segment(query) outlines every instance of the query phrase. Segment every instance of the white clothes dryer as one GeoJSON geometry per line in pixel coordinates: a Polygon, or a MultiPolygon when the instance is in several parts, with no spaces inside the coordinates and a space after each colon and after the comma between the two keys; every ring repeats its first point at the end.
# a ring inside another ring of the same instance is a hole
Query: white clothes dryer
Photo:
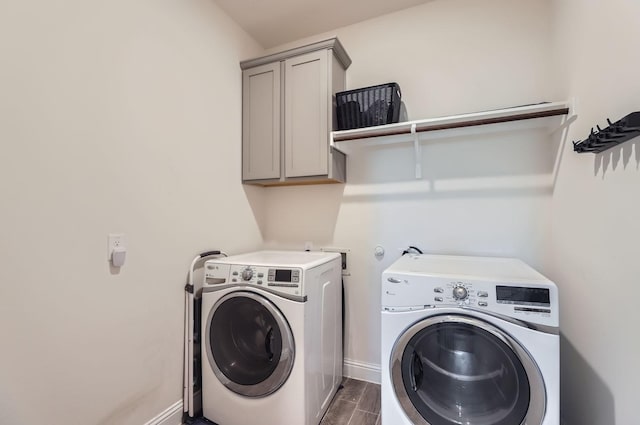
{"type": "Polygon", "coordinates": [[[520,260],[507,258],[419,255],[409,254],[396,261],[382,275],[382,309],[381,316],[382,342],[381,423],[386,425],[559,425],[559,364],[558,293],[556,285],[520,260]]]}
{"type": "Polygon", "coordinates": [[[204,417],[220,425],[280,425],[285,424],[318,425],[342,379],[341,260],[339,253],[280,251],[262,251],[254,253],[214,259],[206,262],[202,298],[202,329],[204,333],[202,348],[202,388],[204,417]]]}

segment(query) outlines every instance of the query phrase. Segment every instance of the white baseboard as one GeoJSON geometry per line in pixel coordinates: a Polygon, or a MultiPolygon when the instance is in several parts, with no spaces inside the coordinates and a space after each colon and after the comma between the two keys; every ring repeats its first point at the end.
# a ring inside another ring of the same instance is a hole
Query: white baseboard
{"type": "Polygon", "coordinates": [[[183,402],[184,401],[180,400],[171,406],[166,409],[155,417],[146,423],[145,425],[182,425],[183,406],[183,402]]]}
{"type": "Polygon", "coordinates": [[[345,358],[344,360],[343,375],[347,377],[365,381],[380,384],[381,380],[381,370],[380,365],[357,361],[345,358]]]}

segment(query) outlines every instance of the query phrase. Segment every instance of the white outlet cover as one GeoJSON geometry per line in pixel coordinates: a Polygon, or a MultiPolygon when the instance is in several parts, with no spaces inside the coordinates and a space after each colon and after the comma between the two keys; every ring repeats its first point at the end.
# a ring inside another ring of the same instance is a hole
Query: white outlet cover
{"type": "Polygon", "coordinates": [[[116,247],[125,248],[125,235],[121,233],[113,233],[108,235],[108,260],[111,261],[113,251],[116,247]]]}

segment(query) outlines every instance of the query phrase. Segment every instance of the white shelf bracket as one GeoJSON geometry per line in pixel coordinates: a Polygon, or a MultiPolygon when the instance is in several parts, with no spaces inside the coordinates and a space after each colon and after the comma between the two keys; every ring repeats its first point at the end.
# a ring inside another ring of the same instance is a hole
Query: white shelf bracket
{"type": "Polygon", "coordinates": [[[568,120],[572,120],[572,121],[576,118],[578,114],[578,110],[577,99],[576,97],[572,97],[569,102],[569,109],[568,120]]]}
{"type": "Polygon", "coordinates": [[[416,123],[411,124],[411,133],[413,137],[414,146],[415,164],[415,179],[422,179],[422,168],[421,164],[422,158],[421,147],[420,143],[419,136],[416,130],[416,123]]]}

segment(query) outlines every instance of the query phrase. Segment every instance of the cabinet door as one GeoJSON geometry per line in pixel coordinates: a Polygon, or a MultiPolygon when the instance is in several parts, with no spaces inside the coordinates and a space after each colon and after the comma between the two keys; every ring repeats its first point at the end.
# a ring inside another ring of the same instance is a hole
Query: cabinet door
{"type": "Polygon", "coordinates": [[[243,180],[271,179],[280,177],[281,135],[280,124],[281,92],[281,67],[280,62],[276,62],[243,71],[243,132],[242,136],[243,180]]]}
{"type": "Polygon", "coordinates": [[[328,50],[323,50],[302,55],[285,61],[285,177],[315,176],[328,174],[328,139],[329,135],[328,120],[328,105],[329,99],[328,76],[328,50]]]}

